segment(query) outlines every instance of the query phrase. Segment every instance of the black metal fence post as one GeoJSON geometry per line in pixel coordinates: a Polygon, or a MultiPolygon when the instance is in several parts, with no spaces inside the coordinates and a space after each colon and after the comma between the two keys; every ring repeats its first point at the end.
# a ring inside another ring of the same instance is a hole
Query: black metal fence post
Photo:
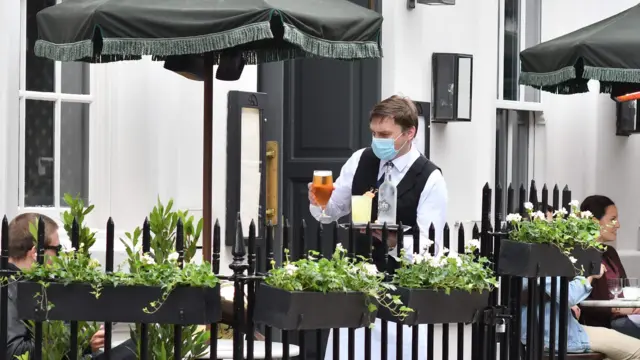
{"type": "MultiPolygon", "coordinates": [[[[0,286],[0,356],[5,357],[7,353],[7,341],[6,343],[8,328],[8,285],[0,286]]],[[[9,245],[9,222],[6,216],[4,216],[1,223],[0,242],[0,270],[2,273],[2,280],[8,282],[10,278],[8,273],[9,245]]]]}
{"type": "Polygon", "coordinates": [[[233,258],[232,262],[229,266],[233,273],[234,292],[233,307],[234,311],[233,328],[233,360],[242,360],[244,357],[244,341],[241,329],[244,328],[245,321],[244,312],[244,272],[249,268],[245,261],[246,252],[242,227],[242,223],[238,215],[237,223],[236,236],[232,250],[232,254],[233,258]]]}

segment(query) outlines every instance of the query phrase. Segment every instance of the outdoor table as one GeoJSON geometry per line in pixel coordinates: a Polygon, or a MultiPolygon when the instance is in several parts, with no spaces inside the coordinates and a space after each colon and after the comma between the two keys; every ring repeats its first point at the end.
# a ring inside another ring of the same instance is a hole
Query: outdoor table
{"type": "MultiPolygon", "coordinates": [[[[199,357],[198,359],[208,360],[209,359],[233,359],[233,340],[227,339],[219,339],[218,342],[217,356],[215,358],[211,358],[207,352],[203,357],[199,357]]],[[[265,350],[265,342],[254,340],[254,359],[265,359],[266,355],[265,350]]],[[[272,342],[272,358],[277,359],[283,357],[283,351],[284,347],[282,343],[276,342],[272,342]]],[[[289,356],[294,357],[299,355],[300,351],[298,345],[289,345],[289,356]]],[[[114,341],[112,346],[115,347],[124,341],[114,341]]],[[[244,358],[246,358],[247,343],[245,339],[244,350],[245,354],[244,358]]]]}
{"type": "Polygon", "coordinates": [[[586,300],[578,304],[582,307],[592,307],[613,308],[640,308],[640,300],[623,300],[619,299],[617,300],[586,300]]]}

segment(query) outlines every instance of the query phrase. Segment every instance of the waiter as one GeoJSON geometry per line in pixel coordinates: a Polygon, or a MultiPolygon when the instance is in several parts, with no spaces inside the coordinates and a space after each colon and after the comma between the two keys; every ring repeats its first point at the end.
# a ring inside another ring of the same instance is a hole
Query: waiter
{"type": "MultiPolygon", "coordinates": [[[[421,248],[428,243],[428,230],[432,223],[436,231],[436,252],[441,248],[442,230],[445,222],[447,202],[447,189],[441,170],[417,150],[412,143],[416,135],[418,126],[418,114],[414,103],[407,98],[393,96],[375,105],[370,115],[370,127],[373,137],[371,147],[359,150],[347,160],[334,184],[334,190],[325,209],[325,214],[335,221],[351,212],[351,195],[362,195],[371,189],[376,189],[382,182],[385,172],[389,168],[392,183],[397,187],[397,223],[412,226],[419,225],[421,248]]],[[[375,231],[372,254],[372,259],[380,271],[385,270],[384,257],[385,249],[382,243],[380,231],[375,231]]],[[[372,332],[372,359],[380,359],[380,321],[376,320],[376,325],[372,332]]],[[[396,358],[396,324],[390,324],[388,334],[388,359],[396,358]]],[[[356,359],[364,358],[364,330],[359,328],[356,332],[356,359]]],[[[318,220],[323,210],[316,204],[313,187],[309,184],[310,213],[318,220]]],[[[408,360],[411,356],[411,331],[405,326],[403,345],[404,358],[408,360]]],[[[419,348],[420,358],[426,358],[426,326],[420,326],[419,348]]],[[[396,234],[390,232],[388,237],[389,259],[399,254],[396,248],[396,234]]],[[[345,328],[340,332],[341,358],[347,358],[347,332],[345,328]]],[[[356,242],[356,253],[362,255],[367,254],[367,239],[362,235],[356,242]]],[[[407,235],[404,239],[404,249],[408,255],[413,253],[413,236],[407,235]]],[[[371,220],[377,220],[377,195],[373,201],[371,220]]],[[[330,339],[325,354],[325,359],[332,359],[332,342],[330,339]]]]}

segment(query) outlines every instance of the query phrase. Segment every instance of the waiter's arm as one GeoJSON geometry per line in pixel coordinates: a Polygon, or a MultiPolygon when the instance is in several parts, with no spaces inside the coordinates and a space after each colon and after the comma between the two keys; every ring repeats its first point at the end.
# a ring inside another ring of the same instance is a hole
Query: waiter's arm
{"type": "MultiPolygon", "coordinates": [[[[445,181],[441,172],[436,169],[429,177],[421,194],[417,210],[417,222],[420,232],[420,248],[422,253],[428,241],[428,236],[429,228],[433,222],[435,229],[435,236],[436,254],[442,247],[442,234],[444,225],[446,221],[446,216],[448,195],[445,181]]],[[[409,258],[413,252],[413,236],[406,236],[404,239],[404,249],[409,258]]]]}
{"type": "MultiPolygon", "coordinates": [[[[338,177],[334,182],[334,189],[328,204],[325,210],[325,214],[331,217],[332,221],[336,221],[340,218],[350,213],[351,209],[352,183],[364,148],[354,153],[343,166],[338,177]]],[[[319,219],[322,213],[322,208],[314,205],[310,205],[310,214],[317,220],[319,219]]]]}

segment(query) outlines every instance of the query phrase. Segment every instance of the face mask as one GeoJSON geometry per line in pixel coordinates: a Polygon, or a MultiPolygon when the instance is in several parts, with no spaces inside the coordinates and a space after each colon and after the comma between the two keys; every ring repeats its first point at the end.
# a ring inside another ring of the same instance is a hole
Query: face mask
{"type": "Polygon", "coordinates": [[[385,138],[373,138],[371,147],[374,153],[380,160],[389,161],[394,159],[397,155],[400,150],[405,146],[407,142],[398,150],[395,149],[395,141],[403,134],[399,134],[395,139],[385,138]]]}

